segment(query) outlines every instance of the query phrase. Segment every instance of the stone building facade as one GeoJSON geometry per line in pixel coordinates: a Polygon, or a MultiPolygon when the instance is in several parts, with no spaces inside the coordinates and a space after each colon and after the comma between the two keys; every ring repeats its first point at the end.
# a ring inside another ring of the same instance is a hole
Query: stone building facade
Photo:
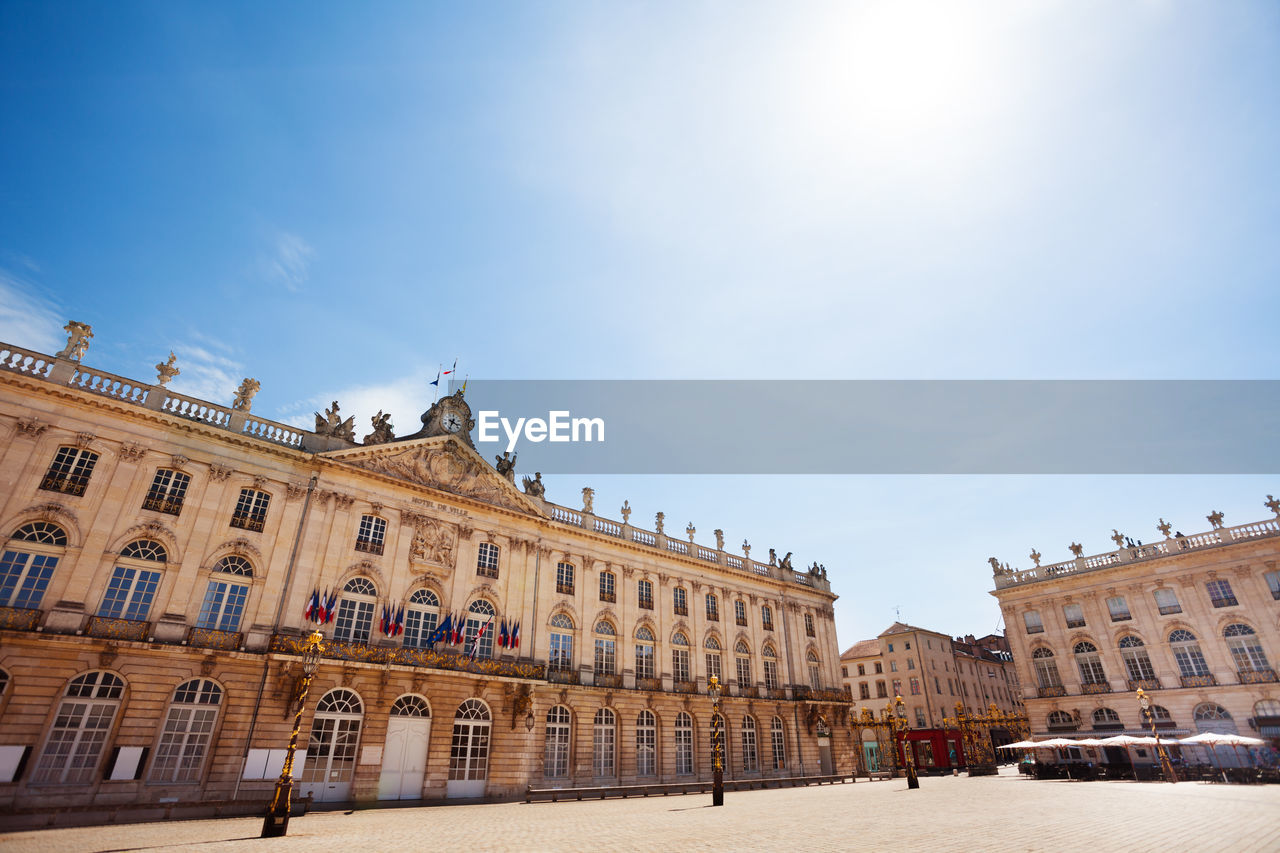
{"type": "MultiPolygon", "coordinates": [[[[1185,537],[1161,518],[1159,541],[1145,545],[1113,530],[1116,550],[1088,557],[1073,543],[1074,560],[1040,566],[1040,554],[1032,552],[1033,568],[1015,571],[992,557],[996,590],[1019,672],[1033,737],[1150,734],[1135,694],[1140,687],[1148,695],[1157,728],[1174,738],[1206,731],[1232,732],[1269,738],[1273,746],[1280,745],[1280,691],[1274,666],[1280,650],[1280,502],[1269,496],[1266,506],[1278,517],[1238,526],[1226,526],[1220,512],[1209,514],[1210,530],[1185,537]]],[[[1243,756],[1222,750],[1216,758],[1229,764],[1243,756]]]]}
{"type": "Polygon", "coordinates": [[[532,787],[671,782],[711,777],[709,674],[721,677],[730,779],[850,772],[852,755],[830,743],[831,726],[846,717],[830,588],[824,576],[734,554],[665,533],[660,514],[653,530],[595,515],[588,489],[581,510],[550,503],[537,476],[518,488],[511,463],[487,464],[470,443],[470,406],[460,393],[433,403],[416,434],[398,439],[384,416],[361,444],[334,404],[309,432],[251,414],[255,382],[247,379],[230,406],[186,397],[165,387],[179,366],[161,363],[156,382],[139,382],[84,366],[88,327],[71,324],[68,348],[55,357],[0,343],[0,535],[6,537],[0,574],[0,809],[35,817],[68,807],[110,816],[176,814],[197,803],[229,813],[264,808],[284,758],[305,637],[319,618],[326,646],[305,707],[297,777],[301,794],[324,800],[511,798],[532,787]]]}
{"type": "MultiPolygon", "coordinates": [[[[992,636],[978,641],[971,636],[954,640],[947,635],[896,621],[876,638],[857,642],[841,655],[841,677],[852,698],[855,709],[878,713],[897,696],[902,697],[911,731],[905,737],[913,745],[915,765],[922,770],[947,769],[964,764],[965,754],[962,734],[945,721],[956,717],[956,704],[963,705],[968,714],[982,714],[993,705],[1002,713],[1022,713],[1011,657],[999,651],[1000,638],[992,636]]],[[[884,764],[887,745],[882,732],[863,729],[862,760],[871,769],[884,764]]],[[[1006,732],[993,732],[996,742],[1013,742],[1006,732]]]]}

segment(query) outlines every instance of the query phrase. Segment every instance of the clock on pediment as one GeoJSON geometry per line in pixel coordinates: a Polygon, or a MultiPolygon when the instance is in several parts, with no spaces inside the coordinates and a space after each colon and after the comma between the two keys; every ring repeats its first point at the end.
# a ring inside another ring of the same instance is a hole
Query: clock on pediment
{"type": "Polygon", "coordinates": [[[476,424],[470,408],[460,390],[437,401],[421,416],[423,428],[417,433],[401,440],[432,437],[444,435],[455,435],[470,447],[474,448],[470,433],[476,424]]]}

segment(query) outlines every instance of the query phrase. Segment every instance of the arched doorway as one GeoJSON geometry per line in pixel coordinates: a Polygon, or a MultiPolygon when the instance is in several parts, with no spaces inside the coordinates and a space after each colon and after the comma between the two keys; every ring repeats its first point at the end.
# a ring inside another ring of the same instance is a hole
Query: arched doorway
{"type": "Polygon", "coordinates": [[[384,748],[378,795],[378,799],[421,799],[425,774],[431,721],[429,707],[424,697],[410,694],[398,698],[391,708],[384,748]]]}
{"type": "Polygon", "coordinates": [[[315,801],[345,801],[350,799],[351,785],[355,767],[363,712],[362,701],[356,693],[347,689],[335,689],[325,694],[318,703],[311,730],[304,768],[301,776],[300,795],[311,794],[315,801]]]}
{"type": "Polygon", "coordinates": [[[488,708],[483,701],[473,698],[467,700],[460,705],[455,716],[452,733],[447,798],[479,797],[484,795],[487,772],[491,726],[491,716],[488,708]]]}

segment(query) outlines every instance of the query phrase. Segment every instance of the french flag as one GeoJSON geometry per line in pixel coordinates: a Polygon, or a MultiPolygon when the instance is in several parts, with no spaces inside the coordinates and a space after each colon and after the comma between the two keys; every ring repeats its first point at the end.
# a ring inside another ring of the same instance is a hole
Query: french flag
{"type": "Polygon", "coordinates": [[[336,615],[337,591],[331,591],[328,595],[323,607],[323,622],[328,623],[332,622],[336,615]]]}
{"type": "Polygon", "coordinates": [[[318,589],[313,589],[313,592],[304,611],[304,619],[314,622],[320,621],[320,614],[321,608],[320,597],[318,589]]]}
{"type": "Polygon", "coordinates": [[[505,619],[501,621],[498,642],[499,647],[505,649],[509,647],[509,634],[506,620],[505,619]]]}
{"type": "Polygon", "coordinates": [[[510,648],[515,649],[519,647],[519,637],[520,623],[516,621],[511,631],[510,648]]]}

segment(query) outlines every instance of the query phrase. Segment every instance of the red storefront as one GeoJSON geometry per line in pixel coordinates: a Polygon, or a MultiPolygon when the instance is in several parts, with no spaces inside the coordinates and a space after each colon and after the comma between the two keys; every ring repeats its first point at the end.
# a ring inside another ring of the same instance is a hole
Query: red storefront
{"type": "Polygon", "coordinates": [[[900,742],[897,746],[897,756],[900,768],[904,766],[905,758],[901,741],[905,740],[911,750],[916,769],[918,773],[948,772],[955,768],[964,767],[966,763],[961,732],[954,730],[932,729],[913,729],[899,734],[900,742]]]}

